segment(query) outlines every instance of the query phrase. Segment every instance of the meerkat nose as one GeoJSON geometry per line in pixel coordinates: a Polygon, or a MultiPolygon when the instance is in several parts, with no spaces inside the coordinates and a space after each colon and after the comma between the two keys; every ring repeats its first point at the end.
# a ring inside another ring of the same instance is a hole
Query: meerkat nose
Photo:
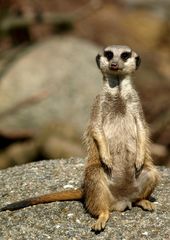
{"type": "Polygon", "coordinates": [[[111,63],[111,64],[112,67],[116,67],[117,65],[117,63],[111,63]]]}
{"type": "Polygon", "coordinates": [[[118,68],[118,64],[114,62],[112,62],[110,66],[111,66],[111,69],[117,70],[118,68]]]}

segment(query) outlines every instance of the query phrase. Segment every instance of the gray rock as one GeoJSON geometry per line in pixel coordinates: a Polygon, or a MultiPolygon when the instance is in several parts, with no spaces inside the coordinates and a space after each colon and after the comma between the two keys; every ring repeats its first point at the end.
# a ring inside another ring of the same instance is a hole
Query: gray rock
{"type": "Polygon", "coordinates": [[[9,109],[15,107],[18,103],[37,95],[50,94],[41,101],[35,104],[20,108],[19,111],[16,111],[0,120],[0,129],[9,129],[7,131],[29,129],[37,129],[52,121],[68,121],[81,131],[84,127],[87,121],[89,114],[89,108],[94,97],[99,90],[102,81],[102,77],[96,66],[95,59],[99,49],[96,45],[88,41],[68,36],[64,37],[56,37],[31,47],[16,60],[1,80],[0,85],[0,114],[9,109]]]}
{"type": "MultiPolygon", "coordinates": [[[[157,210],[152,213],[144,211],[139,208],[133,208],[132,210],[121,213],[115,212],[112,213],[105,230],[98,235],[90,231],[90,226],[94,220],[84,209],[82,203],[78,202],[57,202],[30,207],[12,212],[8,211],[0,213],[0,239],[5,240],[21,240],[26,239],[30,240],[37,239],[35,240],[58,239],[63,240],[98,239],[133,240],[150,239],[159,240],[170,239],[170,232],[169,230],[170,218],[169,214],[170,206],[168,202],[169,190],[169,177],[170,169],[161,168],[162,180],[153,195],[156,199],[157,210]]],[[[84,159],[73,159],[66,160],[52,160],[33,163],[0,171],[0,208],[7,203],[33,196],[63,189],[75,188],[80,186],[83,177],[84,159]]]]}

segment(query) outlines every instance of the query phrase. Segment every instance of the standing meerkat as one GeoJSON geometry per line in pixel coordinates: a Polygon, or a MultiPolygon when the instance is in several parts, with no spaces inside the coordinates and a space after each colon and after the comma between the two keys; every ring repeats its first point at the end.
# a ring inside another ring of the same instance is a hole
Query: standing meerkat
{"type": "Polygon", "coordinates": [[[14,210],[41,203],[46,203],[55,201],[74,200],[79,200],[83,199],[86,207],[90,214],[97,218],[96,222],[93,224],[92,229],[96,231],[100,231],[105,228],[106,222],[108,221],[110,212],[114,210],[117,211],[123,211],[127,208],[131,209],[133,204],[141,207],[145,210],[154,211],[154,204],[148,200],[159,180],[159,174],[156,168],[153,164],[150,152],[149,131],[145,121],[141,105],[138,95],[132,84],[131,76],[140,65],[140,57],[127,46],[114,45],[105,48],[103,54],[96,57],[97,66],[101,71],[103,75],[103,88],[100,94],[96,98],[92,108],[90,121],[85,136],[85,141],[88,153],[83,186],[81,189],[58,192],[32,198],[10,204],[2,208],[1,211],[10,210],[14,210]]]}

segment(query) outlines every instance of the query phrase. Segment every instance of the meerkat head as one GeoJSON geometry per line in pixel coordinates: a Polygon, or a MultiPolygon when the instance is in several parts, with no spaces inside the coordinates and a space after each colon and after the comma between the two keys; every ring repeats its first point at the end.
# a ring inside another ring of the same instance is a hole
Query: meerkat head
{"type": "Polygon", "coordinates": [[[138,54],[133,51],[127,46],[115,45],[111,45],[113,46],[106,47],[103,52],[103,55],[98,54],[96,57],[96,61],[97,65],[103,74],[116,75],[124,75],[133,73],[139,66],[141,62],[141,60],[138,54]]]}

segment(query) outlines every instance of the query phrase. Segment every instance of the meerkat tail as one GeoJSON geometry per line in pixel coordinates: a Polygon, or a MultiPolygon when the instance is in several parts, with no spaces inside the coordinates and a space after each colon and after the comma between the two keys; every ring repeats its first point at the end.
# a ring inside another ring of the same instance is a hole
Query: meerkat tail
{"type": "Polygon", "coordinates": [[[12,211],[19,209],[26,208],[26,207],[35,205],[40,204],[53,202],[58,201],[66,201],[79,200],[83,199],[83,192],[81,189],[77,189],[75,190],[70,190],[53,193],[48,194],[31,198],[16,202],[9,204],[4,207],[0,209],[0,212],[5,211],[7,210],[12,211]]]}

